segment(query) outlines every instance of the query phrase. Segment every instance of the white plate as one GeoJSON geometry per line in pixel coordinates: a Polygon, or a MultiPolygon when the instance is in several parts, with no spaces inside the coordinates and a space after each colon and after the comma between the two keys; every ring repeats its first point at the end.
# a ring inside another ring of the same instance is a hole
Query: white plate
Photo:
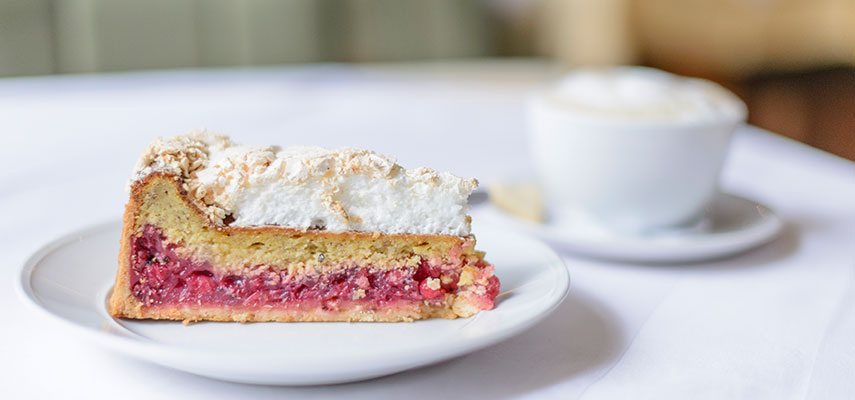
{"type": "Polygon", "coordinates": [[[748,199],[721,192],[706,209],[704,219],[696,226],[688,229],[670,230],[639,236],[622,236],[582,223],[561,225],[554,223],[535,223],[515,217],[492,206],[487,206],[477,212],[477,218],[513,227],[539,237],[560,249],[586,256],[610,260],[649,263],[671,263],[704,261],[740,253],[770,241],[781,231],[783,224],[780,218],[768,207],[748,199]]]}
{"type": "Polygon", "coordinates": [[[566,295],[569,285],[569,275],[561,259],[547,246],[533,239],[489,226],[477,226],[478,248],[487,252],[487,258],[494,266],[503,286],[494,309],[468,319],[419,321],[412,323],[198,323],[185,326],[179,322],[116,320],[106,313],[106,303],[115,275],[121,224],[111,223],[73,233],[52,242],[32,256],[21,269],[20,288],[24,298],[68,327],[98,344],[141,359],[203,376],[245,383],[302,385],[347,382],[385,375],[437,362],[471,352],[508,338],[533,325],[557,307],[566,295]]]}

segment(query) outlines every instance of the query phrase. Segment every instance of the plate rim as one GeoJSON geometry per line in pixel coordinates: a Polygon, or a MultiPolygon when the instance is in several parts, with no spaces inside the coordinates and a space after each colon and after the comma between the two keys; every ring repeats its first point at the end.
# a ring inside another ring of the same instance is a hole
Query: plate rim
{"type": "Polygon", "coordinates": [[[621,237],[614,239],[579,239],[578,235],[568,240],[571,235],[562,234],[556,235],[556,229],[541,223],[537,223],[525,220],[508,213],[491,203],[487,207],[487,218],[497,224],[505,224],[570,252],[575,255],[599,260],[640,263],[661,263],[670,264],[684,262],[694,263],[715,260],[742,253],[771,242],[783,231],[785,223],[781,215],[771,207],[764,203],[746,196],[721,190],[716,193],[717,197],[727,196],[765,208],[766,214],[758,223],[743,229],[738,229],[731,232],[742,232],[742,240],[735,243],[731,241],[725,245],[709,245],[710,238],[726,236],[728,233],[716,233],[700,235],[701,239],[695,241],[696,245],[687,250],[680,250],[686,247],[687,241],[670,238],[645,239],[641,237],[621,237]],[[617,246],[623,249],[619,254],[607,254],[605,248],[617,246]],[[650,252],[643,249],[650,246],[663,250],[650,252]]]}
{"type": "MultiPolygon", "coordinates": [[[[386,362],[374,369],[379,371],[345,379],[336,378],[259,380],[255,379],[234,379],[198,373],[165,361],[173,354],[181,354],[185,357],[204,357],[208,352],[203,349],[180,347],[174,344],[156,342],[129,330],[123,326],[123,334],[95,329],[81,324],[48,308],[34,291],[32,280],[34,272],[45,257],[65,246],[110,229],[121,229],[122,223],[120,219],[110,219],[62,234],[48,241],[26,259],[18,269],[16,277],[16,292],[23,302],[54,323],[59,323],[83,340],[138,359],[194,374],[241,383],[289,385],[308,385],[353,382],[386,375],[433,364],[474,352],[506,340],[536,325],[548,316],[563,303],[569,293],[571,280],[568,268],[562,257],[547,244],[531,235],[496,224],[478,222],[479,231],[491,228],[501,235],[514,237],[528,241],[528,245],[536,247],[535,252],[543,256],[545,271],[558,277],[552,291],[557,292],[540,313],[478,339],[467,339],[451,342],[442,349],[419,350],[415,362],[411,361],[399,363],[386,362]]],[[[106,320],[121,326],[120,322],[110,316],[103,307],[94,306],[93,311],[103,315],[106,320]]],[[[91,296],[100,296],[104,290],[99,290],[91,296]]],[[[477,319],[480,314],[472,317],[477,319]]],[[[315,367],[325,365],[321,363],[315,367]]]]}

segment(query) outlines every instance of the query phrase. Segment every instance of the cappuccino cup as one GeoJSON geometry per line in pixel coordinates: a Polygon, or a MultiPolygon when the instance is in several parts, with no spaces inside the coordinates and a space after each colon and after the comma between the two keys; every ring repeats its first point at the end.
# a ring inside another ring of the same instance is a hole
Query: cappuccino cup
{"type": "Polygon", "coordinates": [[[746,105],[729,91],[710,81],[678,76],[655,69],[640,67],[612,67],[597,69],[581,69],[569,72],[562,79],[531,94],[526,105],[529,142],[540,184],[544,191],[550,217],[557,223],[590,223],[616,233],[641,235],[695,225],[701,220],[705,208],[717,194],[718,178],[734,129],[746,120],[746,105]]]}

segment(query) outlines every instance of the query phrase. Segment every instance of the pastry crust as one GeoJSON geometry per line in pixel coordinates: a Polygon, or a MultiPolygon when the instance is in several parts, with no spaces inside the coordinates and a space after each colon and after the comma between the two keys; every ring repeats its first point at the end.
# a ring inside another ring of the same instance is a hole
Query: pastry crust
{"type": "Polygon", "coordinates": [[[112,316],[139,319],[181,320],[187,323],[202,321],[233,322],[410,322],[415,320],[433,318],[454,319],[460,317],[453,310],[451,305],[436,305],[422,304],[417,307],[388,308],[381,312],[366,310],[347,310],[332,312],[316,309],[302,310],[273,308],[256,310],[227,309],[219,307],[181,307],[145,310],[138,302],[132,308],[121,308],[112,316]]]}

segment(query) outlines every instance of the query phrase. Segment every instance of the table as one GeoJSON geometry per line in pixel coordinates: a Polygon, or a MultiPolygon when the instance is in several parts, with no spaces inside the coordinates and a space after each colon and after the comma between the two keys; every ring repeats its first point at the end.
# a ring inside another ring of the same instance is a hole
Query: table
{"type": "Polygon", "coordinates": [[[484,185],[501,178],[530,176],[533,170],[525,148],[522,100],[527,90],[555,76],[557,68],[542,61],[477,61],[369,66],[317,65],[281,68],[175,71],[10,79],[0,81],[0,209],[4,213],[0,245],[4,320],[0,335],[0,398],[109,398],[138,399],[279,398],[283,396],[369,398],[393,396],[428,398],[450,395],[461,398],[852,398],[855,394],[855,196],[855,164],[750,126],[737,133],[722,176],[723,189],[769,204],[787,220],[781,238],[757,250],[731,258],[694,265],[650,266],[602,262],[563,255],[572,276],[571,291],[565,302],[541,324],[510,340],[446,363],[360,383],[308,388],[249,386],[210,380],[111,354],[65,333],[56,323],[26,308],[13,289],[19,265],[44,243],[66,232],[119,217],[126,199],[124,184],[139,152],[155,136],[170,136],[197,127],[230,134],[239,142],[365,147],[396,156],[405,167],[428,166],[478,178],[484,185]]]}

